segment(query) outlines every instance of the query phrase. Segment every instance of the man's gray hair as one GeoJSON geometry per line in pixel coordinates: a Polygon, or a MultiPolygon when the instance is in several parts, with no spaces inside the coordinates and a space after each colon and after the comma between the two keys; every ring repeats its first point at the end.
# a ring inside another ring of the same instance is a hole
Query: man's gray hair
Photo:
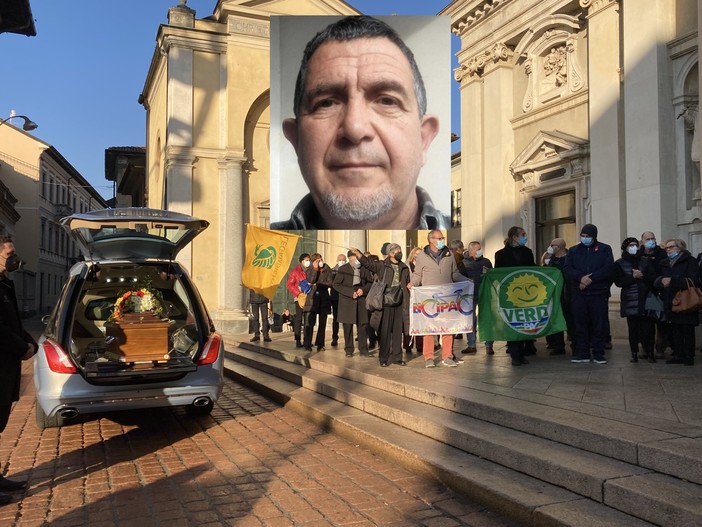
{"type": "Polygon", "coordinates": [[[426,91],[422,77],[412,52],[393,28],[384,22],[375,18],[367,16],[349,16],[329,25],[308,42],[304,51],[295,86],[294,103],[294,116],[298,117],[301,108],[308,64],[312,56],[319,46],[328,41],[334,41],[341,42],[365,38],[387,38],[399,48],[408,60],[413,74],[415,91],[420,117],[423,117],[426,112],[426,91]]]}
{"type": "Polygon", "coordinates": [[[387,254],[389,255],[390,253],[399,249],[401,250],[401,246],[399,244],[395,243],[390,243],[387,248],[386,253],[387,254]]]}

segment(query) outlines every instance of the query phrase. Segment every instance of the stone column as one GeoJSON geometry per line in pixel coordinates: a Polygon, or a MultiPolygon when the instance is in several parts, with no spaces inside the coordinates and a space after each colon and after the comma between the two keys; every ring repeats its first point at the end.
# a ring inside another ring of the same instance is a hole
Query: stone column
{"type": "MultiPolygon", "coordinates": [[[[172,211],[192,216],[192,199],[193,169],[196,158],[185,149],[175,152],[170,148],[166,153],[165,168],[166,201],[165,208],[172,211]]],[[[177,258],[179,262],[185,265],[189,272],[192,272],[192,244],[190,244],[180,251],[177,258]]]]}
{"type": "Polygon", "coordinates": [[[660,43],[670,41],[673,37],[673,19],[669,14],[675,11],[672,0],[650,0],[645,9],[624,9],[622,13],[623,21],[623,72],[624,128],[627,132],[625,145],[626,219],[622,236],[630,235],[637,236],[646,229],[661,234],[666,226],[676,225],[676,207],[669,206],[676,201],[676,189],[675,138],[670,102],[673,97],[673,88],[671,64],[667,53],[661,54],[660,43]]]}
{"type": "Polygon", "coordinates": [[[219,250],[217,255],[219,275],[218,280],[219,285],[218,308],[213,314],[217,328],[224,331],[236,333],[246,333],[248,329],[248,320],[245,313],[246,309],[245,303],[246,297],[241,280],[241,275],[245,254],[244,242],[246,229],[244,223],[243,206],[243,172],[242,165],[246,160],[243,151],[239,155],[223,158],[218,161],[220,198],[219,205],[219,250]]]}
{"type": "MultiPolygon", "coordinates": [[[[514,85],[512,61],[512,52],[502,44],[495,44],[490,48],[491,58],[482,71],[482,131],[481,137],[482,157],[484,161],[482,179],[478,175],[468,174],[468,179],[462,187],[468,191],[463,197],[464,207],[477,208],[475,213],[469,213],[473,222],[482,223],[485,230],[484,234],[485,252],[489,257],[502,247],[502,243],[508,229],[513,225],[522,223],[520,216],[521,205],[518,187],[509,171],[509,165],[514,159],[514,136],[511,123],[514,113],[514,85]],[[482,218],[474,216],[482,214],[482,218]]],[[[463,138],[468,142],[472,142],[473,138],[469,135],[463,138]]],[[[473,101],[467,110],[476,110],[473,101]]],[[[530,230],[530,225],[524,225],[525,229],[530,230]]],[[[473,159],[473,165],[479,163],[473,159]]],[[[481,125],[475,122],[476,127],[481,125]]]]}
{"type": "Polygon", "coordinates": [[[579,227],[591,221],[600,227],[600,239],[617,247],[624,236],[626,207],[624,192],[624,164],[620,156],[620,149],[623,139],[620,118],[620,77],[621,73],[619,28],[620,24],[618,0],[580,0],[580,5],[588,10],[589,100],[589,132],[591,163],[590,194],[584,205],[585,217],[581,218],[579,227]]]}

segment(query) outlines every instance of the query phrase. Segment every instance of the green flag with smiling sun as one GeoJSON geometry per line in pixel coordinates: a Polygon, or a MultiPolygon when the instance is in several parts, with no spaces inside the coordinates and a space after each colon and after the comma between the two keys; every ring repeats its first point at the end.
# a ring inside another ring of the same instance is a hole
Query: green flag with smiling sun
{"type": "Polygon", "coordinates": [[[562,311],[561,298],[563,287],[563,275],[559,269],[551,267],[504,267],[488,270],[481,280],[479,295],[478,328],[480,341],[508,341],[531,340],[565,330],[566,326],[562,311]]]}

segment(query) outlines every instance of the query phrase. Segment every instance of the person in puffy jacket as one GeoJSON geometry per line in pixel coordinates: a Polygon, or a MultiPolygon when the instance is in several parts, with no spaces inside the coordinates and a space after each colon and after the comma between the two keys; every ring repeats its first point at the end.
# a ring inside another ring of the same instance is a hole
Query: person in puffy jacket
{"type": "Polygon", "coordinates": [[[655,320],[646,316],[645,311],[646,298],[657,276],[654,266],[643,253],[640,247],[638,238],[628,237],[621,243],[622,255],[614,264],[613,278],[615,285],[621,288],[620,297],[620,311],[621,317],[625,317],[627,322],[629,343],[631,354],[631,362],[638,363],[638,346],[641,341],[644,356],[650,362],[656,362],[654,352],[655,320]]]}
{"type": "Polygon", "coordinates": [[[571,303],[575,326],[575,354],[571,362],[578,363],[590,363],[590,348],[592,348],[593,361],[598,364],[606,364],[604,350],[609,331],[608,306],[614,261],[611,247],[597,239],[598,229],[594,224],[587,224],[582,227],[580,234],[580,243],[569,250],[563,270],[566,280],[570,282],[572,296],[571,303]]]}

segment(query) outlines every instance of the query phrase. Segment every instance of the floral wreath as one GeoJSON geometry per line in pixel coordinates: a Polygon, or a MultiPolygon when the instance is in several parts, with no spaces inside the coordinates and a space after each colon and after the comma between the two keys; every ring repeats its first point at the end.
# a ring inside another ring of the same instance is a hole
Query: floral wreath
{"type": "Polygon", "coordinates": [[[163,313],[162,299],[160,293],[145,287],[135,290],[127,291],[121,294],[117,299],[114,305],[114,309],[112,314],[112,318],[118,320],[126,313],[145,313],[149,312],[160,317],[163,313]]]}

